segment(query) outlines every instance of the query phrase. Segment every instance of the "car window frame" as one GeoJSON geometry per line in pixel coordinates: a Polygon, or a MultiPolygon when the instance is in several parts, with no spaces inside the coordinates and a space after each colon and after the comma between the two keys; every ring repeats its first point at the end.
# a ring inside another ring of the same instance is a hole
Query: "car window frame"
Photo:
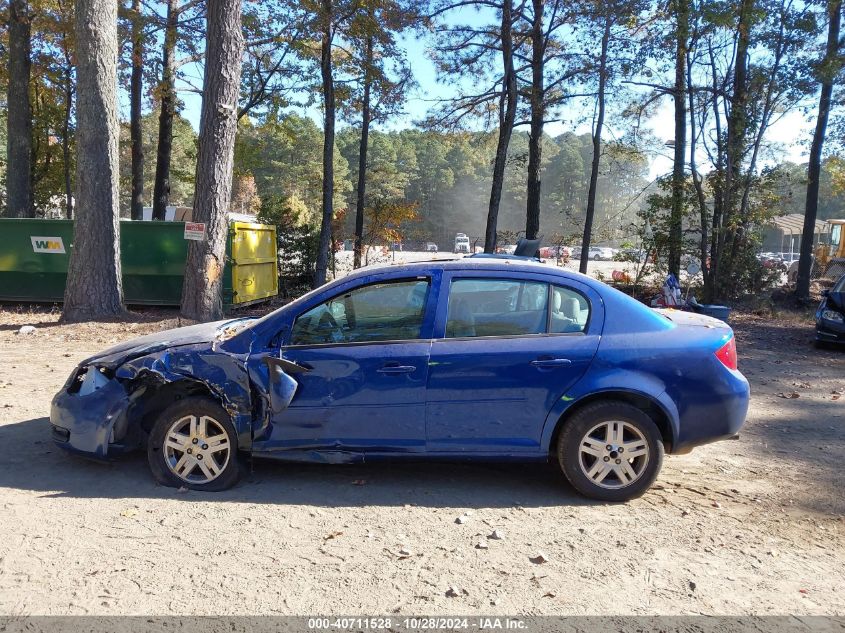
{"type": "Polygon", "coordinates": [[[440,277],[432,273],[428,274],[410,275],[380,275],[353,280],[353,282],[334,288],[332,294],[323,294],[315,296],[314,300],[303,306],[294,314],[290,316],[281,346],[281,350],[290,349],[301,349],[339,347],[351,347],[369,345],[403,344],[430,341],[431,338],[440,277]],[[420,332],[420,337],[412,339],[394,339],[379,341],[349,341],[318,343],[295,344],[291,343],[295,323],[303,315],[319,305],[332,301],[345,294],[365,288],[369,286],[416,281],[428,281],[428,287],[420,332]]]}
{"type": "Polygon", "coordinates": [[[583,292],[569,285],[559,282],[550,282],[548,310],[547,311],[547,334],[552,335],[586,335],[589,329],[590,323],[593,318],[594,311],[592,303],[587,295],[583,292]],[[587,303],[588,311],[588,316],[583,328],[580,332],[570,332],[554,333],[550,331],[552,314],[552,294],[554,285],[562,289],[574,292],[584,298],[587,303]]]}
{"type": "Polygon", "coordinates": [[[445,270],[439,282],[440,290],[434,318],[433,341],[461,341],[528,338],[587,336],[600,334],[604,324],[604,307],[600,295],[587,285],[576,280],[538,272],[511,271],[498,269],[490,270],[445,270]],[[455,279],[469,279],[467,278],[515,281],[533,281],[548,284],[548,295],[545,333],[495,335],[464,337],[446,337],[446,328],[448,317],[448,306],[452,283],[455,279]],[[588,303],[589,315],[583,331],[555,333],[550,332],[551,306],[551,287],[555,285],[574,291],[583,296],[588,303]]]}

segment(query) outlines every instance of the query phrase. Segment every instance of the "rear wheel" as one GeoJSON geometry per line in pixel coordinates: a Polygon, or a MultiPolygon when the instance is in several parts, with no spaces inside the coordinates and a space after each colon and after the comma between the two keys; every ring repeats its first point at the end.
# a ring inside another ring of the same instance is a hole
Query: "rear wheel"
{"type": "Polygon", "coordinates": [[[565,475],[576,490],[585,496],[604,501],[625,501],[642,495],[654,482],[662,465],[664,450],[661,434],[652,419],[639,409],[622,401],[602,401],[588,405],[569,419],[559,437],[557,449],[559,463],[565,475]]]}
{"type": "Polygon", "coordinates": [[[159,483],[173,487],[185,487],[196,490],[217,491],[232,487],[238,480],[243,470],[243,460],[237,449],[237,437],[228,413],[216,402],[204,397],[189,397],[173,403],[161,414],[152,431],[148,445],[148,461],[153,475],[159,483]]]}

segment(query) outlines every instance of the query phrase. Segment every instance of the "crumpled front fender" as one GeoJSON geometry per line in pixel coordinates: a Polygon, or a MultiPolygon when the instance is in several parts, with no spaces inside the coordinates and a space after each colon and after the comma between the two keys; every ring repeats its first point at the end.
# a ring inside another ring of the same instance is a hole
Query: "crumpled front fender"
{"type": "Polygon", "coordinates": [[[129,385],[129,390],[151,384],[158,386],[175,383],[193,382],[199,384],[213,396],[230,415],[237,434],[239,447],[247,450],[251,445],[252,436],[253,402],[249,377],[245,365],[245,355],[229,354],[205,345],[192,345],[168,349],[132,360],[120,366],[116,371],[116,377],[129,385]]]}
{"type": "Polygon", "coordinates": [[[70,380],[53,400],[51,415],[54,440],[64,448],[98,458],[140,446],[143,438],[142,421],[171,403],[161,400],[175,393],[167,388],[174,385],[177,393],[186,389],[189,394],[196,387],[210,394],[229,413],[238,436],[238,447],[243,450],[251,450],[253,438],[259,437],[269,425],[272,414],[286,408],[293,398],[298,385],[292,377],[268,361],[267,354],[252,355],[227,353],[207,344],[199,344],[170,348],[132,359],[115,368],[113,376],[101,387],[86,396],[70,392],[70,380]]]}
{"type": "MultiPolygon", "coordinates": [[[[51,404],[50,420],[53,427],[53,438],[62,447],[75,452],[102,459],[106,458],[110,451],[110,440],[116,424],[125,424],[127,411],[131,403],[131,399],[121,384],[114,380],[110,380],[103,387],[92,393],[84,396],[62,390],[54,398],[51,404]]],[[[112,444],[112,453],[120,452],[125,448],[135,448],[120,444],[112,444]]]]}

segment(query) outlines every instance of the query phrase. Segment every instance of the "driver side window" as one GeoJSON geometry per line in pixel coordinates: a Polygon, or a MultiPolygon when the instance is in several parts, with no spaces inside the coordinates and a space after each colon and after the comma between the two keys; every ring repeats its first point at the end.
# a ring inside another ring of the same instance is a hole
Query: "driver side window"
{"type": "Polygon", "coordinates": [[[420,338],[430,281],[416,279],[367,285],[344,293],[314,307],[299,316],[293,325],[290,345],[304,345],[358,342],[373,342],[397,340],[411,340],[420,338]]]}

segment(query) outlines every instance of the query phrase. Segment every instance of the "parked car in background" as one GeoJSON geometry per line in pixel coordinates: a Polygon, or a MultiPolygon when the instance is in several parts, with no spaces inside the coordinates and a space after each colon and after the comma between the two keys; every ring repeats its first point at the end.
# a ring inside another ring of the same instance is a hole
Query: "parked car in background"
{"type": "Polygon", "coordinates": [[[786,270],[787,268],[783,261],[778,253],[760,253],[757,257],[763,266],[768,269],[779,269],[786,270]]]}
{"type": "Polygon", "coordinates": [[[425,251],[428,252],[434,252],[434,253],[438,252],[438,248],[437,244],[432,242],[428,242],[425,246],[425,251]]]}
{"type": "Polygon", "coordinates": [[[641,263],[647,258],[647,252],[641,248],[627,248],[625,249],[621,249],[614,254],[613,260],[616,261],[626,262],[641,263]]]}
{"type": "Polygon", "coordinates": [[[549,246],[540,248],[540,257],[549,259],[556,258],[562,258],[567,259],[571,257],[571,249],[565,246],[549,246]]]}
{"type": "Polygon", "coordinates": [[[702,444],[734,436],[745,421],[749,397],[748,383],[738,369],[733,330],[721,321],[689,312],[654,310],[596,280],[524,258],[489,256],[364,268],[325,285],[258,319],[240,318],[161,332],[122,343],[82,361],[53,400],[50,416],[52,439],[63,449],[104,460],[142,447],[156,481],[168,486],[213,491],[232,487],[246,470],[246,457],[325,463],[361,463],[381,459],[515,460],[557,463],[576,491],[603,501],[623,501],[643,494],[658,477],[665,453],[685,453],[702,444]]]}
{"type": "Polygon", "coordinates": [[[589,259],[600,261],[612,261],[614,256],[614,252],[612,248],[606,247],[590,247],[589,252],[589,259]]]}
{"type": "Polygon", "coordinates": [[[830,290],[824,291],[822,299],[816,313],[816,344],[839,343],[845,343],[845,274],[833,286],[830,290]]]}

